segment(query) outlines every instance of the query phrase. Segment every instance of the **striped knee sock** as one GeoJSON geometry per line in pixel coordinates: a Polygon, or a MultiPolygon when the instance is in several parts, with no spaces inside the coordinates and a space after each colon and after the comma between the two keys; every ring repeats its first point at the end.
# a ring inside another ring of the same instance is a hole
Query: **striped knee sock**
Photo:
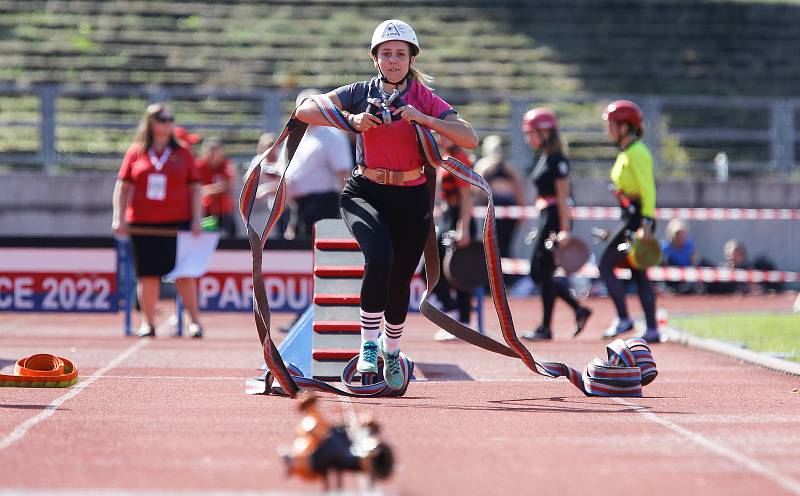
{"type": "Polygon", "coordinates": [[[388,322],[385,322],[384,345],[386,350],[391,353],[400,349],[400,340],[401,339],[405,322],[402,322],[398,324],[392,324],[388,322]]]}
{"type": "Polygon", "coordinates": [[[384,312],[367,312],[360,308],[360,315],[361,335],[362,343],[365,341],[377,341],[380,334],[381,325],[383,321],[384,312]]]}

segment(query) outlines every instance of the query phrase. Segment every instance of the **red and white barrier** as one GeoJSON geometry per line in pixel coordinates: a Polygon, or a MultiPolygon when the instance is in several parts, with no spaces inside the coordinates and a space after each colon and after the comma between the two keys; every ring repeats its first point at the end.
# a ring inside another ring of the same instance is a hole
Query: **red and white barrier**
{"type": "MultiPolygon", "coordinates": [[[[656,213],[656,220],[670,220],[676,218],[687,220],[800,220],[800,209],[754,209],[732,208],[657,208],[656,213]]],[[[589,220],[616,220],[620,218],[621,209],[617,207],[571,207],[571,214],[574,219],[589,220]]],[[[538,218],[539,214],[537,209],[532,206],[495,206],[495,215],[497,219],[527,219],[538,218]]],[[[484,214],[482,207],[475,207],[473,215],[481,218],[484,214]]]]}
{"type": "MultiPolygon", "coordinates": [[[[653,281],[717,282],[783,283],[796,282],[800,280],[800,273],[785,271],[767,271],[751,269],[737,269],[706,267],[667,267],[657,266],[648,269],[648,278],[653,281]]],[[[530,261],[523,259],[502,258],[502,268],[504,273],[512,275],[528,275],[530,271],[530,261]]],[[[598,278],[600,273],[596,265],[587,264],[573,276],[589,278],[598,278]]],[[[629,279],[631,275],[629,269],[615,269],[617,276],[622,279],[629,279]]],[[[556,275],[565,275],[560,268],[556,275]]]]}

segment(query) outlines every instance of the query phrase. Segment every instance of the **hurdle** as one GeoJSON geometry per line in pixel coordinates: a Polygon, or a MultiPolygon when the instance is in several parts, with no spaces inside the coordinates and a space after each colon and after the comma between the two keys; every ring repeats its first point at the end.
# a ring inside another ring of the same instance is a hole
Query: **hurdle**
{"type": "Polygon", "coordinates": [[[123,302],[123,332],[125,336],[132,336],[131,328],[132,296],[133,292],[131,247],[130,242],[127,238],[115,237],[115,243],[117,274],[118,301],[123,302]],[[122,287],[122,292],[118,289],[122,287]]]}
{"type": "MultiPolygon", "coordinates": [[[[118,304],[123,310],[123,332],[124,336],[129,337],[133,336],[132,326],[133,298],[135,298],[134,275],[130,240],[127,238],[115,237],[115,243],[117,274],[117,286],[118,290],[117,294],[118,304]]],[[[176,293],[175,298],[176,313],[177,319],[176,326],[175,337],[182,337],[183,333],[183,305],[180,296],[176,293]]]]}
{"type": "Polygon", "coordinates": [[[341,219],[325,219],[316,223],[314,228],[313,261],[313,292],[312,359],[311,363],[312,375],[315,379],[330,381],[339,379],[346,363],[359,353],[360,339],[360,315],[359,311],[361,283],[364,271],[364,258],[357,243],[341,219]]]}

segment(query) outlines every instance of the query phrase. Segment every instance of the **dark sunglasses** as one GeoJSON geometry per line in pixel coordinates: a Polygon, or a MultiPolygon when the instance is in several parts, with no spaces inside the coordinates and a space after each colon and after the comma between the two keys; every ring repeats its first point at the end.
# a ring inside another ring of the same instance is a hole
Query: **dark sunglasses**
{"type": "Polygon", "coordinates": [[[163,123],[170,123],[174,122],[174,118],[170,116],[171,117],[163,117],[155,114],[154,119],[155,121],[163,123]]]}

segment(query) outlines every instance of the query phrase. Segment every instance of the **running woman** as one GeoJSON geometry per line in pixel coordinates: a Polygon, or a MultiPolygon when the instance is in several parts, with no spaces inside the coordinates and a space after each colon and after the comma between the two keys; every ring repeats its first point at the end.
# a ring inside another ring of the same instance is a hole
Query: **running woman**
{"type": "Polygon", "coordinates": [[[535,108],[528,111],[523,117],[521,130],[525,133],[526,141],[532,148],[540,153],[540,157],[531,174],[531,178],[537,189],[537,197],[534,205],[539,212],[539,224],[533,244],[534,248],[531,263],[531,278],[540,287],[543,307],[542,323],[535,331],[526,333],[522,337],[534,340],[552,340],[551,322],[554,304],[557,296],[562,298],[575,312],[576,323],[573,336],[581,332],[592,312],[589,308],[580,305],[570,292],[567,285],[556,282],[553,277],[556,267],[553,250],[547,247],[548,241],[563,242],[570,238],[570,212],[568,203],[569,189],[569,164],[559,130],[555,113],[547,108],[535,108]]]}
{"type": "MultiPolygon", "coordinates": [[[[620,151],[610,173],[615,193],[621,207],[623,224],[611,238],[600,259],[599,271],[617,310],[617,318],[605,332],[604,337],[612,338],[633,329],[634,324],[629,315],[626,305],[624,287],[614,274],[614,267],[626,257],[626,253],[617,248],[635,234],[639,239],[649,240],[653,237],[656,192],[651,151],[642,142],[643,130],[642,126],[643,116],[639,105],[627,100],[620,100],[610,103],[602,116],[607,122],[607,129],[610,140],[620,151]]],[[[654,290],[645,270],[631,270],[632,280],[636,283],[638,295],[645,314],[646,328],[643,338],[650,343],[658,342],[660,338],[655,314],[656,302],[654,290]]]]}
{"type": "MultiPolygon", "coordinates": [[[[401,389],[405,380],[400,363],[400,342],[407,315],[410,293],[410,283],[423,251],[432,220],[432,206],[413,122],[440,133],[458,146],[471,149],[477,147],[478,139],[472,126],[458,116],[455,110],[426,86],[432,79],[413,65],[421,47],[412,27],[401,20],[391,19],[378,24],[371,39],[370,55],[378,75],[370,80],[343,86],[327,94],[357,132],[357,168],[345,184],[341,199],[341,215],[365,256],[365,268],[360,295],[361,347],[357,368],[360,373],[377,373],[378,353],[384,358],[384,378],[391,389],[401,389]]],[[[306,100],[295,112],[298,119],[311,125],[330,125],[312,100],[306,100]]]]}

